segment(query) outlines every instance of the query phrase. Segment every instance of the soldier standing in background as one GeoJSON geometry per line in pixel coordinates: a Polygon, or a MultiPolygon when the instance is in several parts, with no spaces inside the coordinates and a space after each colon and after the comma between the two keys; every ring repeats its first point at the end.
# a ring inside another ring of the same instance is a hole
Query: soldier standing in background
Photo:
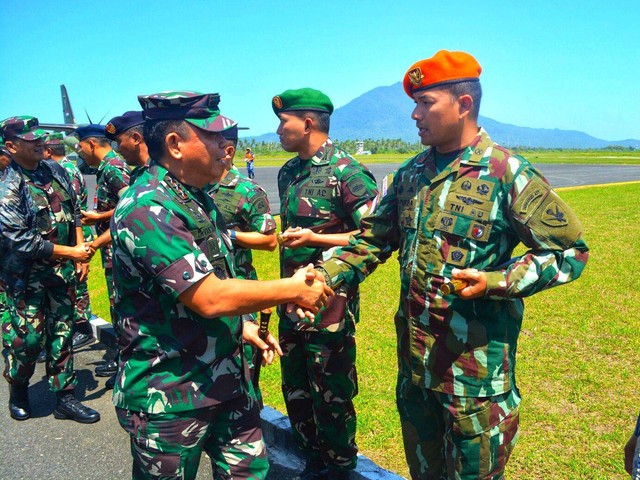
{"type": "MultiPolygon", "coordinates": [[[[233,244],[234,266],[237,278],[254,280],[258,279],[257,273],[252,263],[252,249],[273,251],[277,245],[276,232],[276,222],[271,214],[269,202],[265,190],[253,180],[241,174],[233,163],[238,140],[238,127],[234,126],[221,132],[225,140],[223,147],[226,154],[225,161],[225,168],[219,182],[205,189],[220,211],[228,227],[230,238],[233,244]]],[[[255,369],[253,363],[254,347],[247,343],[244,348],[246,357],[249,363],[255,391],[258,401],[262,406],[262,397],[257,380],[254,379],[255,369]]],[[[272,310],[268,309],[260,313],[270,315],[272,310]]],[[[251,321],[256,321],[255,314],[250,314],[251,321]]]]}
{"type": "Polygon", "coordinates": [[[254,170],[254,164],[255,156],[252,152],[250,148],[246,148],[245,155],[246,169],[247,167],[247,174],[248,178],[252,179],[255,177],[254,170]]]}
{"type": "MultiPolygon", "coordinates": [[[[104,125],[91,124],[77,128],[76,135],[79,139],[78,146],[78,152],[90,167],[98,167],[94,211],[82,211],[82,220],[84,225],[94,225],[98,236],[92,243],[92,248],[100,251],[109,296],[111,321],[117,338],[119,333],[114,311],[114,290],[112,272],[111,236],[109,228],[110,220],[116,205],[123,194],[129,186],[130,178],[130,172],[127,166],[119,156],[113,151],[107,138],[104,125]]],[[[108,380],[107,388],[112,387],[117,369],[117,361],[115,358],[95,368],[95,375],[105,377],[112,377],[108,380]]]]}
{"type": "Polygon", "coordinates": [[[258,336],[258,326],[249,321],[243,322],[240,316],[277,304],[291,301],[317,311],[332,293],[322,282],[307,280],[315,272],[307,266],[292,278],[273,281],[253,281],[234,278],[230,240],[224,222],[204,187],[219,181],[225,166],[224,138],[219,133],[233,126],[234,122],[219,114],[219,95],[190,92],[165,93],[138,97],[145,114],[144,136],[152,159],[149,168],[122,198],[112,218],[114,279],[117,293],[116,318],[121,328],[120,366],[113,397],[120,425],[130,434],[133,460],[132,478],[195,478],[202,452],[208,452],[215,478],[265,479],[268,465],[260,424],[259,409],[246,374],[242,350],[242,338],[265,351],[265,359],[270,363],[276,350],[281,353],[277,340],[270,334],[264,343],[258,336]]]}
{"type": "Polygon", "coordinates": [[[131,169],[129,185],[132,185],[139,176],[148,168],[149,158],[148,150],[143,137],[144,118],[142,111],[127,111],[123,115],[112,118],[105,127],[105,132],[108,139],[112,141],[112,148],[120,154],[131,169]]]}
{"type": "MultiPolygon", "coordinates": [[[[66,155],[64,140],[62,133],[51,133],[45,139],[44,158],[54,160],[64,167],[68,174],[77,197],[81,210],[86,210],[88,193],[85,178],[76,165],[66,155]]],[[[77,282],[75,307],[76,315],[72,343],[74,350],[95,341],[90,323],[91,315],[90,299],[86,279],[77,282]]],[[[85,226],[82,228],[85,242],[91,242],[94,238],[91,227],[85,226]]]]}
{"type": "Polygon", "coordinates": [[[76,378],[73,369],[72,331],[74,319],[76,267],[81,279],[86,277],[89,261],[94,251],[84,242],[80,219],[80,206],[66,171],[54,161],[42,160],[45,132],[40,129],[37,118],[29,116],[10,117],[0,123],[0,135],[13,159],[11,165],[4,170],[0,184],[0,224],[2,232],[2,275],[7,289],[11,322],[10,343],[4,375],[10,386],[9,412],[15,420],[27,420],[31,414],[28,392],[28,383],[34,372],[37,357],[43,347],[46,353],[46,369],[51,390],[56,393],[57,401],[54,416],[59,419],[70,419],[83,423],[93,423],[100,419],[99,413],[85,406],[76,399],[74,392],[76,378]]]}
{"type": "Polygon", "coordinates": [[[395,318],[399,368],[396,395],[408,465],[413,479],[449,478],[472,479],[503,478],[505,466],[517,438],[519,396],[515,376],[515,357],[523,313],[523,297],[578,279],[588,259],[588,249],[581,236],[582,227],[575,215],[530,163],[492,141],[477,124],[482,91],[479,80],[481,68],[473,56],[463,52],[439,51],[434,57],[416,62],[404,75],[404,90],[416,104],[413,114],[422,143],[430,146],[385,179],[378,208],[363,221],[363,230],[345,247],[339,248],[318,269],[330,286],[357,285],[398,249],[401,280],[400,304],[395,318]],[[513,249],[521,242],[530,250],[512,259],[513,249]]]}
{"type": "MultiPolygon", "coordinates": [[[[318,90],[305,88],[297,90],[288,90],[272,99],[272,107],[280,122],[277,132],[284,151],[297,153],[296,157],[288,161],[278,172],[278,186],[281,203],[282,239],[280,256],[282,277],[289,277],[299,268],[311,262],[319,262],[330,255],[332,247],[347,244],[351,235],[359,231],[361,219],[373,209],[377,192],[375,179],[368,169],[332,143],[329,137],[329,119],[334,107],[329,98],[318,90]]],[[[281,361],[283,394],[297,443],[307,456],[307,463],[299,478],[304,479],[328,478],[333,479],[348,478],[357,461],[356,418],[353,400],[357,393],[355,329],[359,318],[359,293],[357,287],[340,289],[331,300],[329,306],[316,316],[316,324],[312,326],[279,307],[279,333],[283,356],[281,361]]]]}
{"type": "MultiPolygon", "coordinates": [[[[10,335],[11,327],[8,304],[6,296],[6,288],[1,273],[0,275],[0,317],[2,332],[2,340],[3,356],[8,352],[8,348],[10,344],[10,335]]],[[[9,152],[4,145],[4,144],[0,139],[0,176],[9,165],[11,161],[11,157],[9,152]]],[[[0,249],[0,273],[2,269],[3,255],[4,251],[0,249]]],[[[2,232],[0,229],[0,235],[2,232]]]]}

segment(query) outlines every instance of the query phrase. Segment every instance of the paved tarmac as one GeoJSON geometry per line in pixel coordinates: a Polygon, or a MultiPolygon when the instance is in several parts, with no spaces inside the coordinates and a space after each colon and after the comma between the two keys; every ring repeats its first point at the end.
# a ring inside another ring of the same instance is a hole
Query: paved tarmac
{"type": "MultiPolygon", "coordinates": [[[[587,185],[634,181],[640,180],[640,165],[591,165],[569,164],[534,164],[542,173],[554,188],[582,186],[587,185]]],[[[278,195],[277,182],[277,174],[280,167],[255,167],[255,179],[267,192],[273,214],[279,214],[280,203],[278,195]]],[[[377,180],[379,185],[384,177],[398,168],[401,164],[372,164],[368,166],[377,180]]],[[[89,199],[93,199],[93,192],[95,188],[95,176],[87,176],[87,183],[89,190],[89,199]]],[[[246,169],[238,162],[239,171],[246,174],[246,169]]],[[[366,157],[357,157],[361,162],[366,164],[366,157]]]]}

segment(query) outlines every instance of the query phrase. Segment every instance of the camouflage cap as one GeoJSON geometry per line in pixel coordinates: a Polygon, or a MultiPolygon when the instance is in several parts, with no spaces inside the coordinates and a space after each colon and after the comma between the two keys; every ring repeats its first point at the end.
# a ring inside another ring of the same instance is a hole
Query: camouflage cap
{"type": "Polygon", "coordinates": [[[144,124],[145,119],[142,111],[126,111],[123,115],[114,117],[106,124],[105,129],[106,136],[111,140],[115,140],[117,136],[135,126],[144,124]]]}
{"type": "Polygon", "coordinates": [[[64,144],[64,137],[63,133],[55,132],[50,134],[45,138],[45,145],[57,145],[64,144]]]}
{"type": "Polygon", "coordinates": [[[105,126],[98,124],[89,124],[77,128],[75,132],[75,136],[81,141],[92,137],[106,137],[105,126]]]}
{"type": "Polygon", "coordinates": [[[0,123],[0,135],[4,141],[14,138],[18,138],[29,141],[37,140],[45,136],[46,132],[39,128],[39,122],[37,118],[32,116],[16,116],[5,119],[0,123]]]}
{"type": "Polygon", "coordinates": [[[212,132],[222,132],[237,125],[235,121],[221,115],[219,108],[220,95],[216,93],[206,94],[189,91],[172,91],[155,94],[138,96],[146,120],[184,120],[201,129],[212,132]]]}
{"type": "Polygon", "coordinates": [[[440,50],[433,57],[416,62],[408,69],[403,79],[403,87],[408,96],[413,98],[414,93],[445,85],[457,83],[465,81],[478,81],[482,68],[475,58],[466,52],[440,50]]]}
{"type": "Polygon", "coordinates": [[[302,88],[300,89],[293,89],[287,90],[281,94],[273,97],[272,102],[273,111],[277,115],[282,112],[293,111],[317,111],[331,114],[334,109],[332,102],[327,95],[320,91],[310,88],[302,88]]]}

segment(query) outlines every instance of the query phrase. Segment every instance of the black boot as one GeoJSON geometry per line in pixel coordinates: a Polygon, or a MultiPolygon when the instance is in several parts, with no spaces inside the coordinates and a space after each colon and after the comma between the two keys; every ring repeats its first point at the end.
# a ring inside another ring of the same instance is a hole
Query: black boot
{"type": "Polygon", "coordinates": [[[310,459],[306,461],[305,467],[301,473],[298,476],[294,477],[294,480],[323,480],[327,479],[328,472],[327,468],[322,460],[316,459],[310,459]]]}
{"type": "Polygon", "coordinates": [[[31,417],[31,412],[28,395],[28,386],[27,382],[22,384],[10,384],[10,390],[9,409],[11,417],[17,420],[25,420],[31,417]]]}
{"type": "Polygon", "coordinates": [[[105,383],[105,389],[110,390],[114,388],[115,387],[116,379],[116,375],[112,375],[105,383]]]}
{"type": "Polygon", "coordinates": [[[100,414],[96,411],[82,404],[74,395],[73,391],[62,391],[57,393],[57,406],[53,413],[56,419],[70,419],[82,423],[94,423],[100,420],[100,414]]]}
{"type": "Polygon", "coordinates": [[[95,375],[102,377],[110,377],[116,374],[118,365],[115,359],[103,365],[101,365],[95,368],[95,375]]]}

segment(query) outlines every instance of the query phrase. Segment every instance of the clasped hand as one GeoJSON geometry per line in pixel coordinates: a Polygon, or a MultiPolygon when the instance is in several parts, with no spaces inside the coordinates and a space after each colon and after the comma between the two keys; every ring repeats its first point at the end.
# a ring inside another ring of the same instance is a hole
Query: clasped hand
{"type": "Polygon", "coordinates": [[[309,245],[313,238],[314,232],[308,228],[294,227],[289,227],[281,234],[282,244],[280,244],[284,247],[291,248],[293,249],[309,245]]]}
{"type": "Polygon", "coordinates": [[[327,306],[330,297],[334,296],[333,290],[326,284],[324,276],[314,268],[313,264],[310,264],[305,267],[299,268],[291,278],[301,280],[309,288],[303,289],[303,293],[298,301],[294,302],[288,303],[286,307],[286,312],[290,313],[294,311],[301,320],[311,322],[315,321],[315,314],[322,308],[327,306]]]}

